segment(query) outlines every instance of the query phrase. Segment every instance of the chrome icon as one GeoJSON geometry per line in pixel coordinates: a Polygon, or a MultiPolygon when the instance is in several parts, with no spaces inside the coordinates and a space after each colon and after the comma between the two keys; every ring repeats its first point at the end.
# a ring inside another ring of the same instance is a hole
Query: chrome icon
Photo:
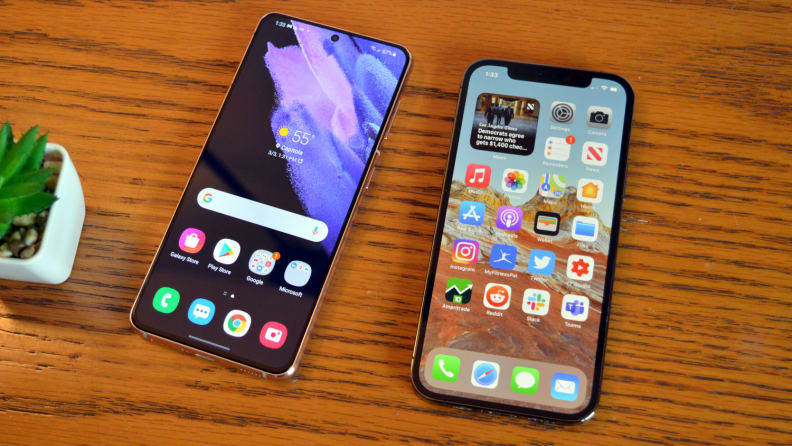
{"type": "Polygon", "coordinates": [[[226,334],[235,337],[242,337],[247,333],[251,325],[251,318],[249,314],[240,310],[231,310],[226,317],[223,324],[223,328],[226,334]]]}

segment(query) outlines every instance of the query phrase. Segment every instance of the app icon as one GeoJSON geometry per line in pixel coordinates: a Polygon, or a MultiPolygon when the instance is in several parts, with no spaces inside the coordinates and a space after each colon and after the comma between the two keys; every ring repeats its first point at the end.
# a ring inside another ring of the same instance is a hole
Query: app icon
{"type": "Polygon", "coordinates": [[[472,296],[473,283],[471,280],[456,278],[449,278],[446,285],[445,298],[447,301],[460,304],[467,304],[470,300],[472,296]]]}
{"type": "Polygon", "coordinates": [[[471,384],[477,387],[489,388],[491,389],[496,387],[497,385],[500,368],[498,363],[486,361],[478,360],[474,362],[471,377],[471,384]]]}
{"type": "Polygon", "coordinates": [[[309,264],[305,262],[296,260],[290,262],[287,266],[284,275],[284,280],[289,284],[296,287],[302,287],[309,281],[311,274],[311,268],[309,264]]]}
{"type": "Polygon", "coordinates": [[[548,198],[560,198],[564,195],[566,187],[566,179],[563,175],[551,174],[547,172],[540,177],[539,195],[548,198]]]}
{"type": "Polygon", "coordinates": [[[536,214],[534,224],[534,230],[537,234],[553,236],[557,235],[559,233],[560,225],[560,214],[552,212],[538,211],[536,214]]]}
{"type": "Polygon", "coordinates": [[[542,316],[547,314],[550,306],[550,294],[548,290],[530,289],[525,289],[523,299],[522,310],[527,314],[542,316]]]}
{"type": "Polygon", "coordinates": [[[593,242],[597,240],[599,222],[597,218],[581,216],[577,216],[573,218],[572,229],[572,238],[580,241],[593,242]]]}
{"type": "Polygon", "coordinates": [[[283,346],[287,338],[288,331],[285,325],[274,321],[268,321],[262,328],[259,338],[261,344],[266,347],[272,349],[277,349],[283,346]]]}
{"type": "Polygon", "coordinates": [[[577,198],[579,201],[593,204],[601,202],[603,197],[603,189],[604,185],[602,181],[594,179],[588,179],[584,178],[579,180],[577,190],[577,198]]]}
{"type": "Polygon", "coordinates": [[[439,354],[434,357],[432,375],[433,378],[440,381],[455,382],[458,380],[460,368],[460,358],[450,355],[439,354]]]}
{"type": "Polygon", "coordinates": [[[586,141],[583,145],[582,150],[581,160],[584,164],[596,166],[603,166],[607,163],[608,145],[601,143],[586,141]]]}
{"type": "Polygon", "coordinates": [[[571,254],[568,259],[566,273],[568,278],[581,281],[589,281],[592,279],[594,270],[594,259],[589,256],[571,254]]]}
{"type": "Polygon", "coordinates": [[[233,240],[224,238],[217,243],[214,249],[213,256],[216,261],[228,265],[233,264],[238,259],[240,252],[240,247],[239,243],[233,240]]]}
{"type": "Polygon", "coordinates": [[[588,108],[587,115],[587,122],[588,126],[593,127],[602,128],[606,128],[610,127],[612,119],[612,109],[608,107],[598,106],[592,106],[588,108]]]}
{"type": "Polygon", "coordinates": [[[575,401],[578,396],[579,378],[575,375],[563,373],[555,373],[552,378],[551,391],[551,396],[555,399],[569,401],[575,401]]]}
{"type": "Polygon", "coordinates": [[[215,306],[213,302],[206,299],[200,298],[193,301],[188,310],[188,320],[198,325],[207,325],[213,318],[215,311],[215,306]]]}
{"type": "Polygon", "coordinates": [[[511,388],[513,392],[523,394],[535,394],[538,389],[540,374],[537,369],[519,366],[518,366],[513,369],[511,384],[511,388]]]}
{"type": "Polygon", "coordinates": [[[588,297],[576,295],[568,294],[563,297],[561,316],[565,319],[582,322],[587,320],[589,311],[589,301],[588,297]]]}
{"type": "Polygon", "coordinates": [[[511,293],[511,287],[503,284],[490,283],[486,285],[484,296],[484,303],[485,307],[500,310],[504,310],[509,309],[511,293]]]}
{"type": "Polygon", "coordinates": [[[496,224],[498,228],[506,230],[517,231],[521,228],[523,216],[523,211],[520,207],[506,206],[500,206],[497,213],[496,224]]]}
{"type": "Polygon", "coordinates": [[[565,138],[555,137],[550,137],[546,139],[544,155],[546,159],[557,161],[566,161],[570,158],[571,145],[566,142],[565,138]]]}
{"type": "Polygon", "coordinates": [[[223,328],[226,334],[235,337],[242,337],[247,333],[251,325],[251,318],[249,314],[240,310],[231,310],[226,317],[223,324],[223,328]]]}
{"type": "Polygon", "coordinates": [[[472,187],[485,188],[489,186],[491,174],[491,169],[488,165],[472,164],[468,164],[465,177],[465,184],[472,187]]]}
{"type": "Polygon", "coordinates": [[[182,251],[190,253],[197,253],[203,248],[206,238],[204,232],[195,228],[187,228],[182,233],[179,239],[179,247],[182,251]]]}
{"type": "Polygon", "coordinates": [[[530,251],[529,256],[529,262],[528,271],[533,274],[552,275],[555,267],[555,252],[543,250],[535,249],[530,251]]]}
{"type": "Polygon", "coordinates": [[[516,267],[517,253],[517,248],[514,246],[502,244],[494,244],[492,248],[489,263],[491,267],[506,270],[512,270],[516,267]]]}
{"type": "Polygon", "coordinates": [[[180,295],[178,291],[169,287],[162,287],[157,290],[153,299],[153,307],[159,312],[168,314],[174,312],[180,300],[180,295]]]}
{"type": "Polygon", "coordinates": [[[483,203],[472,201],[463,201],[460,206],[458,219],[460,223],[470,225],[479,226],[483,224],[485,213],[485,204],[483,203]]]}
{"type": "Polygon", "coordinates": [[[454,248],[452,256],[452,260],[457,263],[474,264],[478,261],[479,246],[478,242],[473,240],[457,239],[454,243],[454,248]]]}
{"type": "Polygon", "coordinates": [[[263,249],[259,249],[254,251],[249,260],[249,269],[252,273],[263,276],[270,274],[280,256],[279,252],[272,252],[263,249]]]}
{"type": "Polygon", "coordinates": [[[527,190],[528,172],[524,170],[516,169],[505,169],[503,175],[501,188],[506,192],[517,193],[523,193],[527,190]]]}
{"type": "Polygon", "coordinates": [[[550,107],[551,111],[550,115],[551,121],[563,124],[571,124],[574,118],[575,106],[573,103],[557,101],[553,101],[550,107]]]}

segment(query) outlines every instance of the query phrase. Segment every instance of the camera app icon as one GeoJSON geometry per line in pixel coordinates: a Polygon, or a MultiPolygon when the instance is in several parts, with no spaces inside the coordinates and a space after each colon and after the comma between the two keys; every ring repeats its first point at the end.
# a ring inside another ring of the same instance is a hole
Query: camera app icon
{"type": "Polygon", "coordinates": [[[587,111],[587,125],[591,127],[602,128],[609,128],[611,124],[613,113],[611,108],[602,106],[590,106],[587,111]]]}
{"type": "Polygon", "coordinates": [[[267,348],[276,349],[282,347],[286,340],[287,336],[287,329],[285,325],[274,321],[268,321],[262,328],[259,339],[261,344],[267,348]]]}

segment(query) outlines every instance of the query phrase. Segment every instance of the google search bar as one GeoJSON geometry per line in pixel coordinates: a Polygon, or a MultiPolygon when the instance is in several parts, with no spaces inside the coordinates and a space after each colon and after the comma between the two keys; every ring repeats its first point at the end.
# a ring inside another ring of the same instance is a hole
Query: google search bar
{"type": "Polygon", "coordinates": [[[197,196],[198,205],[206,209],[235,218],[314,242],[320,242],[328,236],[328,227],[324,222],[242,197],[211,188],[203,188],[197,196]]]}

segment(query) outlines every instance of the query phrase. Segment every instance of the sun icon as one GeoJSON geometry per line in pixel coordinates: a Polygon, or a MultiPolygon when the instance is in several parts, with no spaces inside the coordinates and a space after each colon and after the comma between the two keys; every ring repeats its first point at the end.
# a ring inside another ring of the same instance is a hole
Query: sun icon
{"type": "Polygon", "coordinates": [[[280,136],[284,137],[288,135],[289,133],[289,129],[286,127],[281,127],[279,131],[280,136]]]}

